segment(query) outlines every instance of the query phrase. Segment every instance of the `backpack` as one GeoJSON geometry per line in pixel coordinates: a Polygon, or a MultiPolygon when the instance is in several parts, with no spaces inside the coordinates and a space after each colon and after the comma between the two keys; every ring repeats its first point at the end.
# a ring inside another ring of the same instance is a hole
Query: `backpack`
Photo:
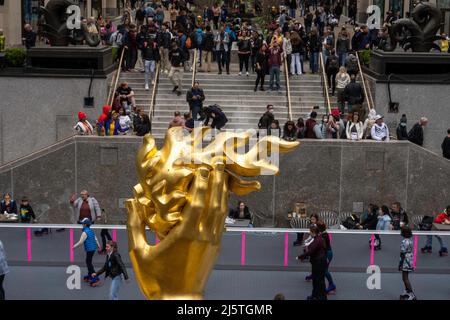
{"type": "Polygon", "coordinates": [[[433,228],[432,227],[434,221],[434,218],[430,216],[424,216],[419,224],[419,229],[425,231],[429,231],[433,228]]]}
{"type": "Polygon", "coordinates": [[[197,47],[200,48],[201,48],[202,44],[203,38],[202,34],[197,32],[196,35],[196,39],[197,47]]]}
{"type": "Polygon", "coordinates": [[[353,214],[352,215],[346,218],[342,223],[343,226],[347,229],[356,229],[356,227],[359,222],[359,221],[358,217],[353,214]]]}
{"type": "Polygon", "coordinates": [[[330,59],[329,65],[329,69],[335,70],[339,70],[339,62],[337,58],[338,57],[332,56],[328,57],[328,59],[330,59]]]}
{"type": "Polygon", "coordinates": [[[186,48],[189,49],[192,47],[192,41],[190,36],[187,36],[187,38],[185,44],[186,48]]]}

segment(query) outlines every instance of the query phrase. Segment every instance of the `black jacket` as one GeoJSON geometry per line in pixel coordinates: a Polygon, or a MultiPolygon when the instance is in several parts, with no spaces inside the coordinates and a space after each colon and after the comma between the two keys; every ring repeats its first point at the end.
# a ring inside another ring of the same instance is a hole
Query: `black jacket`
{"type": "Polygon", "coordinates": [[[446,137],[442,143],[441,147],[443,152],[443,156],[448,159],[450,159],[450,138],[448,137],[446,137]]]}
{"type": "MultiPolygon", "coordinates": [[[[233,218],[234,219],[240,219],[239,214],[239,208],[234,208],[236,209],[231,209],[229,213],[229,217],[233,218]]],[[[242,219],[247,219],[251,220],[251,214],[248,207],[246,206],[245,205],[244,212],[244,218],[242,219]]]]}
{"type": "Polygon", "coordinates": [[[361,225],[362,225],[364,229],[373,230],[375,230],[378,222],[378,217],[377,213],[371,213],[373,214],[368,214],[367,217],[361,225]]]}
{"type": "Polygon", "coordinates": [[[176,48],[178,49],[172,50],[169,53],[169,59],[173,67],[182,67],[185,60],[185,57],[183,52],[180,48],[176,48]]]}
{"type": "Polygon", "coordinates": [[[364,102],[364,98],[365,98],[364,92],[360,84],[355,82],[351,82],[345,87],[344,92],[345,101],[348,101],[348,103],[353,105],[356,104],[361,104],[364,102]]]}
{"type": "Polygon", "coordinates": [[[396,130],[397,135],[397,139],[400,140],[408,140],[408,134],[406,126],[407,125],[403,126],[400,124],[399,124],[396,130]]]}
{"type": "Polygon", "coordinates": [[[27,49],[31,49],[29,48],[35,47],[37,35],[34,31],[30,31],[25,33],[25,39],[24,44],[26,48],[27,49]]]}
{"type": "Polygon", "coordinates": [[[423,141],[424,137],[423,133],[423,129],[420,123],[416,123],[409,132],[408,135],[408,139],[409,141],[418,145],[421,146],[423,145],[423,141]]]}
{"type": "Polygon", "coordinates": [[[112,279],[119,275],[123,273],[126,281],[129,278],[127,272],[125,265],[124,265],[122,260],[120,254],[116,252],[114,252],[110,254],[112,255],[107,255],[105,265],[97,272],[97,276],[99,276],[104,273],[106,273],[104,277],[109,277],[112,279]]]}
{"type": "Polygon", "coordinates": [[[211,32],[206,32],[204,35],[203,40],[203,44],[202,44],[204,52],[205,51],[209,51],[207,52],[213,51],[214,47],[215,47],[214,42],[214,34],[211,32]]]}
{"type": "Polygon", "coordinates": [[[198,100],[193,100],[194,95],[193,90],[195,89],[191,88],[191,90],[187,91],[187,94],[186,99],[188,103],[191,110],[195,105],[195,103],[199,103],[200,108],[204,107],[203,106],[203,101],[205,100],[205,96],[203,90],[199,88],[197,93],[196,95],[200,96],[200,99],[198,100]]]}
{"type": "Polygon", "coordinates": [[[260,119],[258,124],[258,128],[262,129],[266,129],[270,128],[271,125],[274,120],[274,116],[273,114],[269,112],[265,112],[263,116],[260,119]]]}
{"type": "Polygon", "coordinates": [[[157,41],[149,41],[151,42],[147,42],[145,47],[145,43],[144,46],[142,50],[142,56],[144,60],[151,61],[156,61],[156,62],[160,60],[160,56],[158,46],[156,42],[157,41]]]}
{"type": "Polygon", "coordinates": [[[400,222],[402,222],[406,225],[410,224],[409,223],[409,219],[407,213],[401,208],[399,213],[397,213],[391,212],[392,218],[392,223],[394,230],[400,230],[400,222]]]}
{"type": "Polygon", "coordinates": [[[161,48],[170,49],[171,40],[171,36],[170,32],[166,31],[166,32],[159,31],[157,34],[157,42],[159,47],[161,48]]]}

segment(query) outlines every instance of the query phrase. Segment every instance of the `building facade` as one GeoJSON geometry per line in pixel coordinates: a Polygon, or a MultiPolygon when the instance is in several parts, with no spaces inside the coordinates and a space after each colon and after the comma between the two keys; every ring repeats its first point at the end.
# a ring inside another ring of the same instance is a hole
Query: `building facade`
{"type": "MultiPolygon", "coordinates": [[[[22,44],[22,39],[23,25],[27,23],[31,24],[36,31],[37,29],[39,18],[39,10],[40,6],[44,6],[51,0],[0,0],[0,29],[3,30],[6,37],[6,46],[18,46],[22,44]]],[[[106,17],[114,17],[118,15],[122,4],[122,0],[72,0],[73,3],[80,6],[81,12],[84,17],[88,17],[92,16],[96,17],[101,14],[106,17]]]]}
{"type": "MultiPolygon", "coordinates": [[[[416,4],[420,2],[420,0],[357,0],[358,16],[358,21],[361,23],[366,23],[368,18],[367,9],[370,5],[376,5],[380,7],[381,13],[381,24],[383,24],[387,12],[390,11],[394,12],[400,11],[401,16],[405,17],[407,13],[411,13],[413,10],[416,4]]],[[[430,0],[429,2],[436,5],[441,11],[443,16],[443,24],[440,32],[446,32],[448,35],[450,32],[450,0],[430,0]]],[[[427,0],[422,2],[428,2],[427,0]]]]}

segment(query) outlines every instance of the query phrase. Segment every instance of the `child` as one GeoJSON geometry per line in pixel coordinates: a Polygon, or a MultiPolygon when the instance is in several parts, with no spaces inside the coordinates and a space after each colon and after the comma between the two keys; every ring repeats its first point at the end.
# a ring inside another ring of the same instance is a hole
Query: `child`
{"type": "Polygon", "coordinates": [[[22,223],[37,222],[34,212],[29,202],[28,198],[24,197],[23,197],[21,202],[20,211],[20,220],[22,223]]]}
{"type": "MultiPolygon", "coordinates": [[[[391,223],[392,219],[390,215],[389,208],[384,205],[380,208],[379,212],[378,221],[376,228],[376,230],[391,230],[391,223]]],[[[377,233],[374,238],[376,238],[374,246],[374,250],[381,250],[381,241],[380,237],[377,233]]]]}
{"type": "Polygon", "coordinates": [[[399,269],[402,273],[402,278],[405,288],[404,293],[400,297],[401,300],[416,300],[416,296],[413,292],[409,278],[409,273],[414,271],[413,264],[413,248],[412,233],[411,229],[407,226],[403,226],[401,230],[401,234],[403,238],[401,243],[400,252],[400,256],[399,269]]]}
{"type": "Polygon", "coordinates": [[[86,252],[86,263],[88,270],[88,275],[85,276],[84,279],[85,282],[90,282],[91,286],[99,281],[98,277],[91,277],[95,272],[92,262],[92,260],[96,250],[101,248],[99,243],[92,229],[89,228],[92,223],[89,218],[83,218],[80,222],[83,226],[82,233],[79,242],[74,245],[73,250],[82,244],[84,244],[84,248],[86,252]]]}
{"type": "Polygon", "coordinates": [[[102,269],[101,269],[96,273],[92,274],[92,278],[98,278],[101,274],[106,273],[105,278],[109,276],[112,280],[109,296],[109,300],[118,300],[118,292],[122,283],[122,276],[127,282],[129,277],[125,266],[118,251],[118,247],[116,242],[112,241],[108,241],[106,248],[107,254],[106,261],[102,269]]]}

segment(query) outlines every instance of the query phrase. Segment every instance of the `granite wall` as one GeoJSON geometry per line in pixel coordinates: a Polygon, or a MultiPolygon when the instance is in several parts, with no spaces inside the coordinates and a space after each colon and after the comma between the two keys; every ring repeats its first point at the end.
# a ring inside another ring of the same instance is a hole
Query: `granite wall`
{"type": "Polygon", "coordinates": [[[417,123],[421,117],[428,117],[429,123],[424,132],[424,147],[438,154],[442,154],[441,148],[441,144],[447,133],[447,129],[450,128],[450,119],[449,98],[450,84],[422,83],[423,84],[403,83],[391,83],[391,92],[392,102],[399,102],[399,113],[389,113],[389,100],[388,87],[386,82],[376,82],[372,79],[366,76],[370,81],[370,85],[374,93],[373,98],[377,112],[384,115],[385,121],[389,127],[391,134],[396,135],[395,130],[400,121],[402,114],[406,114],[408,120],[407,127],[409,131],[415,123],[417,123]]]}
{"type": "Polygon", "coordinates": [[[94,79],[91,94],[94,98],[95,108],[84,108],[84,99],[88,94],[90,79],[85,77],[66,77],[0,76],[1,99],[0,104],[0,164],[4,164],[54,143],[74,134],[73,128],[78,120],[77,115],[79,111],[85,112],[90,120],[94,121],[101,113],[102,107],[107,99],[109,81],[106,77],[94,79]]]}
{"type": "MultiPolygon", "coordinates": [[[[447,182],[450,172],[450,161],[443,158],[425,149],[404,141],[381,143],[369,140],[358,142],[339,140],[302,140],[299,148],[280,157],[280,174],[276,176],[264,176],[257,178],[262,184],[262,190],[240,198],[246,202],[257,217],[256,226],[287,226],[286,216],[297,200],[306,202],[308,213],[316,213],[323,210],[332,210],[338,212],[361,211],[371,202],[388,205],[398,200],[410,214],[427,214],[436,212],[450,203],[450,186],[447,182]]],[[[136,137],[74,137],[34,154],[0,167],[0,193],[11,192],[17,200],[26,194],[31,200],[41,222],[72,223],[75,218],[68,201],[73,193],[86,189],[97,199],[108,214],[109,223],[125,223],[126,213],[122,201],[132,196],[132,188],[137,182],[134,164],[136,153],[143,139],[136,137]]],[[[231,195],[229,205],[235,207],[238,198],[231,195]]]]}

